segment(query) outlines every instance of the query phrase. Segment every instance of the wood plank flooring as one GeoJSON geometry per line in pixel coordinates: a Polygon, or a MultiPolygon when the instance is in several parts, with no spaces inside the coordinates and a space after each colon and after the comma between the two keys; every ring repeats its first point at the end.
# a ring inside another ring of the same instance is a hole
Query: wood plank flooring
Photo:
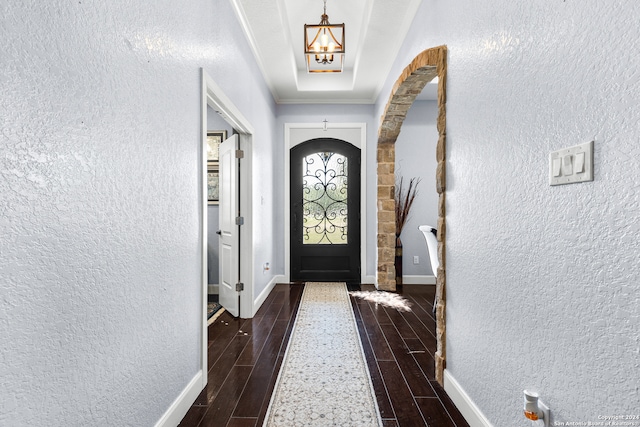
{"type": "MultiPolygon", "coordinates": [[[[235,319],[226,312],[209,327],[209,340],[208,355],[209,361],[208,384],[181,422],[180,427],[261,427],[284,355],[301,298],[303,284],[278,284],[253,319],[235,319]]],[[[433,356],[436,348],[435,321],[431,315],[435,286],[405,285],[398,291],[412,303],[412,312],[404,313],[351,297],[351,301],[383,421],[384,427],[436,426],[441,427],[469,427],[435,379],[433,356]]],[[[362,290],[376,290],[372,285],[362,285],[362,290]]]]}

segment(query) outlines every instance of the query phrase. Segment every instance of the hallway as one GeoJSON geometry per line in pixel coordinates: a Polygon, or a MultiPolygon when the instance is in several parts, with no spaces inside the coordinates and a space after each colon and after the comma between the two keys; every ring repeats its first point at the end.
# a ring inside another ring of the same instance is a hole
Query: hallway
{"type": "MultiPolygon", "coordinates": [[[[226,312],[209,327],[209,383],[179,425],[185,427],[207,426],[254,427],[262,425],[295,318],[304,285],[293,284],[289,285],[281,284],[276,286],[266,301],[253,319],[234,319],[226,312]]],[[[435,380],[434,376],[435,322],[431,315],[434,286],[406,285],[400,291],[412,304],[412,312],[402,313],[351,297],[351,301],[383,421],[385,427],[398,426],[415,426],[462,427],[468,425],[435,380]]],[[[372,285],[363,285],[362,290],[376,290],[372,285]]]]}

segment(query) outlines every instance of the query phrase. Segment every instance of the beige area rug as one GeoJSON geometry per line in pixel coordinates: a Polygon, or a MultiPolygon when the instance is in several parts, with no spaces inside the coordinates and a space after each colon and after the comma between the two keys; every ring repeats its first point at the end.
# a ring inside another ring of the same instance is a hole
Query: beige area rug
{"type": "Polygon", "coordinates": [[[382,425],[378,407],[345,283],[327,283],[311,282],[306,284],[293,330],[265,419],[264,427],[330,426],[351,427],[373,427],[382,425]]]}

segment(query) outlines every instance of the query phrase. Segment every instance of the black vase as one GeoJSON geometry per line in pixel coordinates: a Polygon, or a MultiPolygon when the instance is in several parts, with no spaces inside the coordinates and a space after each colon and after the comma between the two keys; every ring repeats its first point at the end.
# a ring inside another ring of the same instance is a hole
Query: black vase
{"type": "Polygon", "coordinates": [[[395,256],[395,264],[396,286],[402,286],[402,279],[403,275],[402,273],[403,253],[403,249],[401,240],[399,235],[396,235],[395,256]]]}

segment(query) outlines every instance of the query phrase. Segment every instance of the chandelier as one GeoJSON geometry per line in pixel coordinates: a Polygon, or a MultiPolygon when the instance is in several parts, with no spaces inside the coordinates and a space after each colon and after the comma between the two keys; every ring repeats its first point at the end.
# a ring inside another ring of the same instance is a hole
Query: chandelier
{"type": "Polygon", "coordinates": [[[326,0],[324,0],[324,13],[322,14],[320,23],[316,25],[304,24],[304,33],[305,53],[308,73],[337,72],[341,72],[343,65],[343,59],[345,51],[345,24],[330,24],[326,12],[326,0]]]}

